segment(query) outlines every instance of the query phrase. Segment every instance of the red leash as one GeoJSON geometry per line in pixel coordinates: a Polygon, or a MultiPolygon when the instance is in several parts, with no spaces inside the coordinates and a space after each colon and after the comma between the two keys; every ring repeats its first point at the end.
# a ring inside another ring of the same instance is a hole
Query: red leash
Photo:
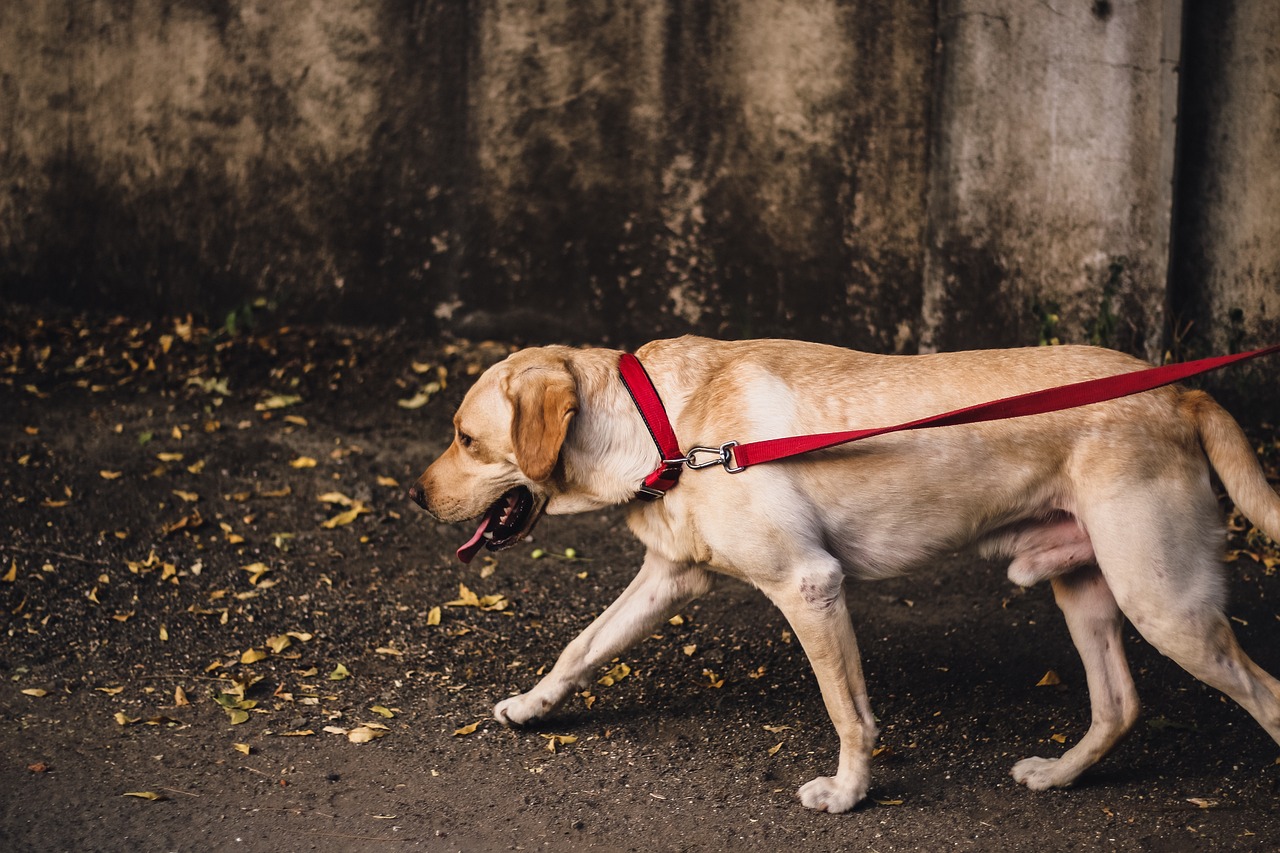
{"type": "Polygon", "coordinates": [[[733,440],[716,447],[694,447],[687,453],[682,453],[660,398],[638,358],[627,352],[620,357],[619,372],[658,448],[662,462],[645,480],[637,496],[643,499],[658,499],[676,484],[683,468],[698,469],[720,464],[730,473],[737,473],[753,465],[794,456],[884,434],[916,429],[967,424],[1047,413],[1106,401],[1144,392],[1223,367],[1280,351],[1280,343],[1257,350],[1161,366],[1054,387],[991,401],[887,427],[777,438],[741,444],[733,440]],[[712,459],[699,460],[698,454],[714,454],[712,459]]]}

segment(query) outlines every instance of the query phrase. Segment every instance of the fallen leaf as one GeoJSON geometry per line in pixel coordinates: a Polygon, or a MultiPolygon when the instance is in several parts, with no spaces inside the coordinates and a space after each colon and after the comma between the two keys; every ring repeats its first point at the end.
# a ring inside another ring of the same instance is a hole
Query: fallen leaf
{"type": "Polygon", "coordinates": [[[476,731],[483,721],[479,721],[457,729],[453,732],[454,736],[465,736],[473,734],[476,731]]]}
{"type": "Polygon", "coordinates": [[[376,479],[377,484],[381,486],[394,488],[399,486],[398,481],[390,477],[379,475],[376,479]]]}
{"type": "Polygon", "coordinates": [[[1065,734],[1059,733],[1055,733],[1050,736],[1051,740],[1057,743],[1061,744],[1065,744],[1067,738],[1066,738],[1065,734]]]}
{"type": "Polygon", "coordinates": [[[167,642],[169,639],[169,634],[165,625],[161,624],[159,628],[159,639],[163,642],[167,642]]]}
{"type": "Polygon", "coordinates": [[[3,582],[12,583],[16,582],[17,572],[16,560],[14,560],[6,573],[1,579],[3,582]]]}
{"type": "Polygon", "coordinates": [[[683,625],[685,620],[681,615],[677,614],[668,619],[668,622],[670,625],[678,627],[683,625]]]}
{"type": "Polygon", "coordinates": [[[178,452],[163,452],[156,454],[157,459],[162,462],[177,462],[183,460],[183,454],[178,452]]]}
{"type": "Polygon", "coordinates": [[[691,656],[695,653],[697,648],[696,644],[690,644],[682,647],[683,653],[687,656],[691,656]]]}
{"type": "Polygon", "coordinates": [[[391,719],[395,717],[395,713],[390,709],[381,705],[375,705],[370,708],[373,712],[385,718],[391,719]]]}
{"type": "Polygon", "coordinates": [[[228,716],[230,724],[234,725],[238,725],[248,721],[250,715],[246,711],[234,708],[225,709],[228,716]]]}
{"type": "Polygon", "coordinates": [[[302,402],[302,397],[295,395],[281,395],[273,395],[258,403],[256,403],[254,407],[256,411],[265,411],[276,410],[292,406],[302,402]]]}
{"type": "Polygon", "coordinates": [[[1052,686],[1061,684],[1061,680],[1057,673],[1053,670],[1048,670],[1036,685],[1037,687],[1044,686],[1052,686]]]}
{"type": "Polygon", "coordinates": [[[313,468],[318,464],[314,458],[306,456],[300,456],[289,463],[290,466],[296,469],[313,468]]]}
{"type": "Polygon", "coordinates": [[[429,611],[426,622],[427,626],[437,626],[441,624],[441,608],[438,606],[434,606],[429,611]]]}
{"type": "Polygon", "coordinates": [[[353,500],[347,496],[339,492],[328,492],[318,497],[317,500],[326,503],[333,503],[345,506],[352,506],[353,500]]]}
{"type": "Polygon", "coordinates": [[[136,798],[153,801],[162,801],[168,798],[164,796],[150,791],[139,791],[137,792],[125,792],[121,796],[136,798]]]}
{"type": "Polygon", "coordinates": [[[378,738],[385,736],[388,732],[367,725],[363,725],[350,730],[346,735],[348,740],[353,743],[366,743],[378,738]]]}
{"type": "Polygon", "coordinates": [[[266,643],[274,653],[279,654],[292,645],[292,639],[286,634],[268,637],[266,643]]]}
{"type": "Polygon", "coordinates": [[[768,750],[768,755],[771,757],[775,755],[780,751],[783,746],[783,742],[779,742],[768,750]]]}
{"type": "Polygon", "coordinates": [[[280,736],[287,737],[297,737],[314,736],[315,732],[309,729],[304,729],[302,730],[296,730],[280,733],[280,736]]]}
{"type": "Polygon", "coordinates": [[[101,470],[99,473],[102,478],[106,480],[114,480],[120,478],[123,472],[119,471],[101,470]]]}
{"type": "Polygon", "coordinates": [[[620,662],[602,677],[597,682],[606,687],[612,686],[626,677],[631,674],[631,669],[626,663],[620,662]]]}
{"type": "Polygon", "coordinates": [[[249,648],[240,657],[240,664],[252,664],[260,661],[268,657],[267,652],[249,648]]]}
{"type": "Polygon", "coordinates": [[[257,562],[241,567],[242,571],[250,573],[250,584],[257,586],[263,574],[271,571],[271,568],[260,562],[257,562]]]}
{"type": "Polygon", "coordinates": [[[191,704],[184,689],[180,685],[175,687],[174,696],[174,705],[177,707],[183,707],[188,706],[191,704]]]}
{"type": "Polygon", "coordinates": [[[236,751],[246,755],[250,755],[252,750],[251,746],[249,744],[241,743],[233,743],[233,747],[236,751]]]}
{"type": "Polygon", "coordinates": [[[900,799],[885,800],[877,799],[874,801],[881,806],[898,806],[903,805],[904,801],[900,799]]]}
{"type": "Polygon", "coordinates": [[[45,773],[50,769],[48,764],[44,762],[37,762],[29,765],[28,764],[26,769],[34,773],[45,773]]]}
{"type": "MultiPolygon", "coordinates": [[[[282,488],[274,490],[258,491],[257,496],[265,498],[279,498],[286,497],[293,493],[290,486],[285,486],[282,488]]],[[[305,465],[294,467],[310,467],[305,465]]]]}
{"type": "Polygon", "coordinates": [[[111,696],[115,696],[124,691],[124,686],[114,686],[112,687],[99,687],[95,688],[96,691],[104,693],[111,696]]]}
{"type": "Polygon", "coordinates": [[[180,499],[186,502],[196,502],[200,499],[198,494],[191,492],[180,490],[172,490],[172,493],[180,499]]]}
{"type": "Polygon", "coordinates": [[[40,698],[48,695],[48,691],[38,688],[28,688],[20,691],[22,694],[38,698],[40,698]]]}
{"type": "Polygon", "coordinates": [[[351,674],[345,665],[341,663],[338,663],[333,671],[329,674],[328,679],[331,681],[339,681],[344,680],[351,676],[351,674]]]}
{"type": "Polygon", "coordinates": [[[392,656],[403,656],[404,652],[390,647],[379,647],[374,650],[376,654],[392,656]]]}
{"type": "Polygon", "coordinates": [[[790,730],[791,727],[786,725],[764,725],[763,729],[771,733],[780,733],[784,731],[790,730]]]}
{"type": "Polygon", "coordinates": [[[725,682],[723,678],[719,676],[713,671],[709,669],[704,669],[701,673],[709,678],[709,687],[717,689],[722,688],[725,682]]]}
{"type": "Polygon", "coordinates": [[[309,642],[313,637],[312,633],[306,632],[291,631],[286,632],[287,636],[294,638],[302,642],[309,642]]]}
{"type": "Polygon", "coordinates": [[[135,724],[141,721],[141,718],[131,718],[122,712],[118,712],[112,716],[117,724],[123,727],[124,726],[135,724]]]}
{"type": "Polygon", "coordinates": [[[569,745],[577,742],[578,738],[572,735],[540,735],[547,740],[547,750],[555,754],[558,746],[565,745],[569,745]]]}
{"type": "Polygon", "coordinates": [[[1191,798],[1187,798],[1187,801],[1198,806],[1201,809],[1208,809],[1218,805],[1218,800],[1195,797],[1191,798]]]}
{"type": "Polygon", "coordinates": [[[360,514],[366,514],[370,512],[362,503],[357,502],[349,509],[323,522],[321,526],[326,529],[332,529],[352,523],[360,514]]]}

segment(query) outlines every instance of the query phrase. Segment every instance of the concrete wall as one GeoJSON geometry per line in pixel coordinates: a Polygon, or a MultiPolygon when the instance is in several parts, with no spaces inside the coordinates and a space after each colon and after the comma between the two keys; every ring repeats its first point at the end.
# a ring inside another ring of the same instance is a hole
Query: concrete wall
{"type": "Polygon", "coordinates": [[[690,330],[728,336],[788,334],[890,352],[1060,340],[1098,342],[1153,356],[1191,343],[1170,332],[1190,317],[1206,350],[1275,337],[1277,313],[1280,7],[1268,0],[1049,0],[864,0],[113,0],[29,0],[0,6],[0,295],[218,314],[265,295],[287,316],[409,321],[471,334],[625,342],[690,330]],[[1187,77],[1179,119],[1176,76],[1183,2],[1187,3],[1187,77]]]}
{"type": "Polygon", "coordinates": [[[942,60],[929,215],[931,228],[924,285],[924,341],[930,348],[953,349],[993,344],[1009,345],[1055,339],[1092,342],[1159,357],[1163,344],[1176,108],[1175,66],[1178,60],[1181,14],[1179,1],[1018,3],[989,0],[943,0],[939,17],[942,60]]]}
{"type": "Polygon", "coordinates": [[[1253,348],[1280,340],[1280,3],[1196,0],[1188,4],[1187,28],[1198,36],[1188,42],[1182,146],[1180,159],[1178,225],[1176,233],[1173,302],[1178,332],[1189,330],[1198,347],[1206,351],[1253,348]]]}

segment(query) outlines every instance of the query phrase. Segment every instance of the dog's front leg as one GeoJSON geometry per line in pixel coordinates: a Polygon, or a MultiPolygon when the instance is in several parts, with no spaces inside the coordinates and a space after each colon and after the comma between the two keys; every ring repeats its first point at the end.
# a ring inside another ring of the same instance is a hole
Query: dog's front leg
{"type": "Polygon", "coordinates": [[[814,778],[797,791],[802,804],[809,808],[831,812],[846,812],[865,797],[870,783],[870,757],[878,732],[869,703],[858,649],[843,591],[843,573],[835,558],[824,555],[804,561],[778,583],[762,587],[784,614],[805,651],[816,676],[826,708],[839,737],[840,747],[838,768],[835,776],[814,778]]]}
{"type": "Polygon", "coordinates": [[[707,592],[712,586],[712,574],[698,566],[675,564],[649,551],[640,571],[620,596],[565,648],[551,671],[530,691],[501,701],[494,708],[494,718],[507,725],[522,725],[546,716],[589,682],[600,667],[650,634],[682,604],[707,592]]]}

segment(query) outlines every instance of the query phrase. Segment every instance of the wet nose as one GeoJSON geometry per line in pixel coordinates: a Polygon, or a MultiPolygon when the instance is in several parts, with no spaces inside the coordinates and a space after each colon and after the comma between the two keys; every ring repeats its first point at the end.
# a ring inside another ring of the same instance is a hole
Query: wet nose
{"type": "Polygon", "coordinates": [[[427,508],[425,493],[421,483],[415,483],[408,489],[408,495],[410,499],[424,509],[427,508]]]}

